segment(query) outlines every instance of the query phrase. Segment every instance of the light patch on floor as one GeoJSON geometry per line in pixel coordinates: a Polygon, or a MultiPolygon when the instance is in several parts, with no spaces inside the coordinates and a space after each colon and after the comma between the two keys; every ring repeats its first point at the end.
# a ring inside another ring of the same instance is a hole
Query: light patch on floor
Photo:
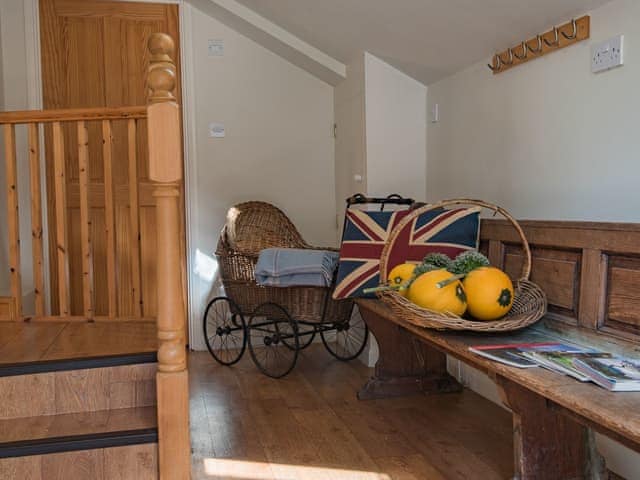
{"type": "Polygon", "coordinates": [[[387,474],[372,472],[310,466],[281,464],[238,460],[207,458],[203,459],[205,473],[209,478],[235,480],[272,480],[275,473],[279,480],[296,480],[300,478],[311,479],[370,480],[392,480],[387,474]]]}

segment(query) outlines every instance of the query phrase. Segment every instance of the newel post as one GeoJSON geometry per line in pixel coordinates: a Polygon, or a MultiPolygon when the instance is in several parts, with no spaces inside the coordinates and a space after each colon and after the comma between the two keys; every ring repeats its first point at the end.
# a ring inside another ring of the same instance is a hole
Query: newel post
{"type": "Polygon", "coordinates": [[[156,32],[149,40],[150,64],[148,74],[149,100],[148,111],[149,176],[154,183],[154,196],[156,200],[157,233],[158,355],[157,389],[159,444],[159,466],[161,479],[177,480],[190,479],[190,450],[189,425],[188,377],[185,342],[185,312],[182,291],[180,224],[180,185],[182,177],[181,143],[179,106],[173,93],[176,83],[175,65],[172,59],[174,43],[170,36],[156,32]]]}

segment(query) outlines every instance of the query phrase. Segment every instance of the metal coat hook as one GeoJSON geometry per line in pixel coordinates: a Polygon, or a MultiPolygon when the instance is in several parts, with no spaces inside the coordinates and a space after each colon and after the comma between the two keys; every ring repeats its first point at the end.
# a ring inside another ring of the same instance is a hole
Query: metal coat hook
{"type": "Polygon", "coordinates": [[[522,51],[523,52],[521,55],[513,51],[513,54],[517,59],[522,60],[526,59],[528,54],[526,42],[523,41],[521,45],[522,51]]]}
{"type": "MultiPolygon", "coordinates": [[[[503,63],[506,65],[512,65],[513,63],[513,56],[514,58],[513,52],[511,48],[510,47],[507,51],[508,55],[508,61],[504,61],[503,59],[503,63]]],[[[498,56],[499,58],[499,55],[498,56]]]]}
{"type": "Polygon", "coordinates": [[[542,51],[542,39],[541,35],[537,35],[536,38],[537,42],[537,46],[536,49],[530,48],[532,47],[528,44],[527,43],[527,47],[531,53],[536,54],[541,53],[542,51]]]}
{"type": "Polygon", "coordinates": [[[494,72],[499,71],[502,67],[502,62],[501,57],[497,54],[493,56],[496,58],[496,66],[494,67],[493,65],[489,64],[486,65],[494,72]]]}
{"type": "Polygon", "coordinates": [[[559,32],[557,27],[554,27],[553,30],[554,35],[554,39],[553,42],[549,42],[546,38],[544,40],[545,44],[550,47],[555,47],[559,45],[559,32]]]}
{"type": "Polygon", "coordinates": [[[561,32],[564,38],[568,40],[574,40],[577,36],[577,25],[575,19],[571,20],[572,29],[572,33],[571,35],[567,35],[564,31],[561,32]]]}
{"type": "Polygon", "coordinates": [[[527,39],[494,54],[491,63],[487,66],[495,73],[500,73],[513,67],[521,65],[537,58],[572,45],[576,43],[590,38],[590,15],[585,15],[578,18],[573,18],[569,21],[554,26],[542,33],[536,35],[532,38],[527,39]]]}

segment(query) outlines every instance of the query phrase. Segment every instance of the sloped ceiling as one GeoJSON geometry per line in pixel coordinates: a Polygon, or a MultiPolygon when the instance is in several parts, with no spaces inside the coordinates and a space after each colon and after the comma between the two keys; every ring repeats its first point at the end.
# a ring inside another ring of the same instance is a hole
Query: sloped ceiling
{"type": "Polygon", "coordinates": [[[237,0],[242,4],[332,57],[346,64],[361,51],[368,51],[422,82],[429,84],[485,58],[489,60],[494,51],[502,49],[606,3],[611,0],[237,0]]]}

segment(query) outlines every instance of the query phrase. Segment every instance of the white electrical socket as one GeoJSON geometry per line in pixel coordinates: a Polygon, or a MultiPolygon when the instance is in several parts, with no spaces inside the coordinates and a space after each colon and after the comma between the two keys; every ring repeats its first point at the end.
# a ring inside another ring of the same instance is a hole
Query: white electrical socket
{"type": "Polygon", "coordinates": [[[600,43],[593,45],[591,50],[592,56],[592,65],[591,69],[594,73],[611,69],[620,66],[624,64],[623,51],[623,34],[600,43]]]}

